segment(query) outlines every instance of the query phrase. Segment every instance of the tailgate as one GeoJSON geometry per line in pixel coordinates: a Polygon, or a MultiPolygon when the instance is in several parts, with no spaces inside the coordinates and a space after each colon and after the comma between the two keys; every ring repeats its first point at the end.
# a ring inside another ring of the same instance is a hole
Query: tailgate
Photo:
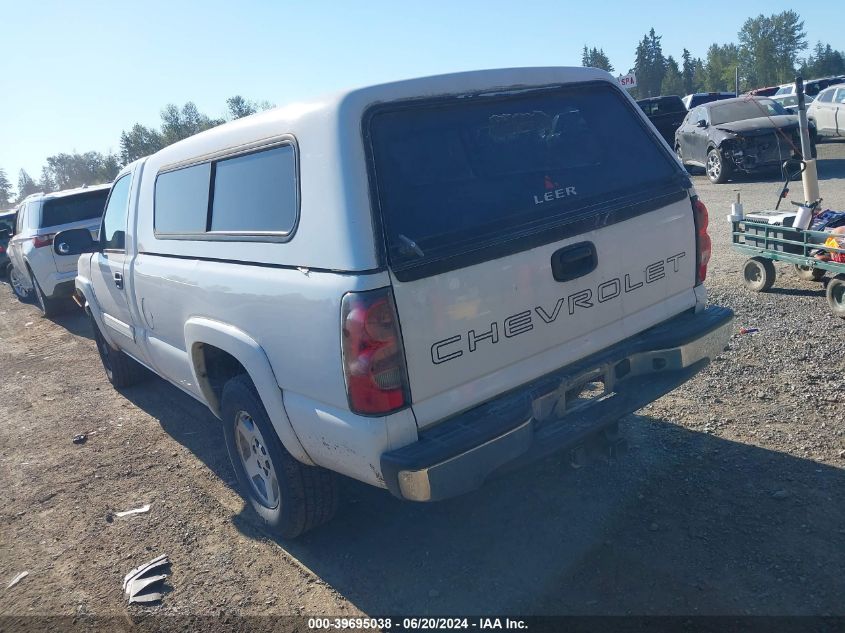
{"type": "Polygon", "coordinates": [[[630,101],[608,82],[584,84],[469,101],[445,100],[396,108],[382,107],[369,121],[373,167],[397,309],[402,330],[414,412],[421,427],[597,351],[695,305],[695,228],[685,175],[630,101]]]}

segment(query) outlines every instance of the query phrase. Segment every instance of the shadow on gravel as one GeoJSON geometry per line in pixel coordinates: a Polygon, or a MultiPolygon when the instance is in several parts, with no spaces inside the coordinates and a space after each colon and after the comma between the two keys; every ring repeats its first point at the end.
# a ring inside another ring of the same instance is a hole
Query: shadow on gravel
{"type": "Polygon", "coordinates": [[[647,417],[630,416],[625,426],[633,449],[616,463],[597,462],[576,472],[562,458],[554,458],[488,483],[484,489],[461,498],[429,506],[402,503],[374,489],[347,485],[350,501],[335,522],[285,547],[365,613],[680,614],[813,614],[845,612],[845,471],[788,455],[728,441],[647,417]]]}
{"type": "Polygon", "coordinates": [[[93,333],[88,316],[72,300],[68,300],[68,304],[63,312],[53,317],[52,321],[56,324],[62,327],[75,336],[86,338],[93,340],[93,333]]]}
{"type": "MultiPolygon", "coordinates": [[[[623,425],[632,449],[617,462],[599,461],[576,471],[559,455],[489,482],[480,490],[460,498],[429,505],[400,502],[384,492],[345,478],[342,485],[344,503],[335,521],[295,541],[278,543],[366,614],[720,614],[845,614],[845,471],[794,456],[726,440],[649,417],[629,416],[623,425]]],[[[163,429],[202,460],[223,482],[234,483],[219,423],[203,406],[157,378],[154,382],[125,391],[126,398],[161,421],[163,429]]],[[[265,538],[247,512],[232,519],[248,538],[265,538]]]]}
{"type": "Polygon", "coordinates": [[[819,282],[816,287],[804,288],[795,288],[773,287],[766,292],[769,294],[773,294],[787,296],[814,297],[820,297],[824,298],[825,294],[825,287],[819,282]]]}

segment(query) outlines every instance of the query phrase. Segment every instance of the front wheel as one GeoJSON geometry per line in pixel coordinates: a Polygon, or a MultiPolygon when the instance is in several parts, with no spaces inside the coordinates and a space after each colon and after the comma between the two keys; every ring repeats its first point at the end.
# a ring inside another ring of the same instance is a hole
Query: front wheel
{"type": "Polygon", "coordinates": [[[826,293],[826,298],[832,313],[836,316],[845,319],[845,274],[838,274],[828,282],[826,293]]]}
{"type": "Polygon", "coordinates": [[[91,321],[96,345],[102,364],[109,382],[117,389],[128,387],[140,382],[146,375],[143,367],[120,350],[110,346],[101,333],[92,316],[91,321]]]}
{"type": "Polygon", "coordinates": [[[730,170],[720,151],[716,148],[712,148],[707,154],[706,169],[707,176],[712,183],[717,184],[722,184],[727,182],[730,174],[730,170]]]}
{"type": "Polygon", "coordinates": [[[337,475],[325,469],[300,463],[284,448],[275,431],[253,383],[247,375],[241,374],[228,381],[223,388],[221,409],[227,448],[243,494],[253,509],[271,531],[283,538],[292,539],[330,520],[337,510],[337,475]]]}
{"type": "Polygon", "coordinates": [[[755,292],[764,292],[769,290],[773,285],[776,277],[776,273],[773,262],[767,258],[759,257],[753,257],[745,263],[743,271],[743,281],[748,288],[755,292]]]}

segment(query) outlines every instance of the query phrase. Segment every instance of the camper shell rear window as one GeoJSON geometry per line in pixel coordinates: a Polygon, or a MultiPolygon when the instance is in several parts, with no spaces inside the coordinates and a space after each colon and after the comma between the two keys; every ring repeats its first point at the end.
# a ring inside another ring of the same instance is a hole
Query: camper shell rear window
{"type": "Polygon", "coordinates": [[[400,281],[415,279],[513,253],[645,213],[687,195],[688,177],[646,125],[636,106],[617,89],[604,82],[591,82],[500,96],[453,97],[374,107],[365,115],[364,132],[369,155],[372,196],[382,221],[388,262],[400,281]]]}

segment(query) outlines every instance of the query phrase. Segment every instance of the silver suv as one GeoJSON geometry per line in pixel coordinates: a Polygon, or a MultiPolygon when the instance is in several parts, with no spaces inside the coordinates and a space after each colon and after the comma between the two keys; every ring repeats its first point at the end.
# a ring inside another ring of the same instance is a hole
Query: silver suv
{"type": "Polygon", "coordinates": [[[96,235],[111,185],[100,185],[68,190],[48,194],[38,193],[25,198],[19,207],[13,235],[8,244],[8,254],[12,265],[9,278],[14,293],[21,301],[28,301],[34,298],[43,315],[48,317],[54,315],[60,305],[60,299],[71,295],[74,289],[78,256],[57,254],[52,247],[54,236],[61,230],[79,228],[87,229],[96,235]]]}

